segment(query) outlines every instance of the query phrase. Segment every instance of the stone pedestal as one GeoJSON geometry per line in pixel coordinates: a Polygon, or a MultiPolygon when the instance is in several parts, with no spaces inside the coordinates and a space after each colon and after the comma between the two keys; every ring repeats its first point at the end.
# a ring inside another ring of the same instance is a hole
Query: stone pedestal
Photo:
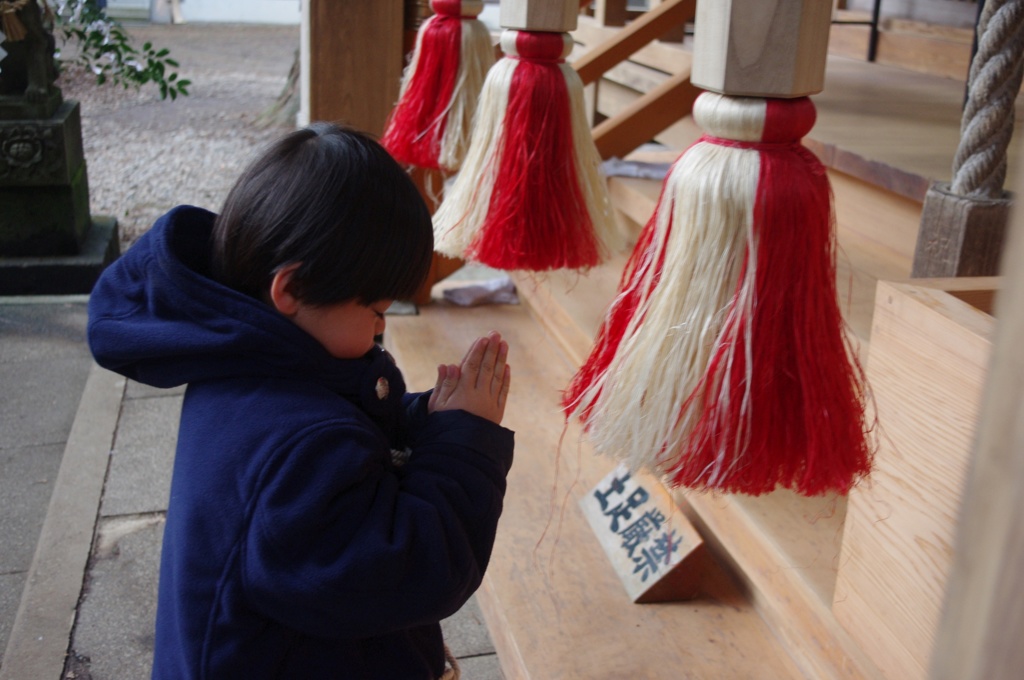
{"type": "Polygon", "coordinates": [[[82,142],[79,106],[76,101],[64,101],[49,118],[0,120],[0,204],[5,208],[0,214],[0,257],[70,255],[78,253],[85,239],[90,224],[88,188],[82,142]]]}
{"type": "Polygon", "coordinates": [[[47,27],[39,0],[29,0],[5,8],[4,26],[17,26],[19,31],[6,30],[0,75],[0,295],[88,293],[102,269],[118,255],[117,223],[112,219],[91,219],[79,104],[75,101],[65,101],[56,85],[55,39],[47,27]]]}
{"type": "Polygon", "coordinates": [[[119,256],[119,241],[117,219],[107,216],[93,216],[84,242],[79,252],[71,255],[51,256],[0,257],[0,296],[88,294],[105,267],[119,256]]]}
{"type": "Polygon", "coordinates": [[[119,255],[117,222],[114,218],[90,217],[86,165],[83,152],[79,104],[75,101],[63,101],[47,116],[36,118],[22,116],[0,120],[0,282],[0,295],[61,294],[88,293],[102,269],[119,255]]]}

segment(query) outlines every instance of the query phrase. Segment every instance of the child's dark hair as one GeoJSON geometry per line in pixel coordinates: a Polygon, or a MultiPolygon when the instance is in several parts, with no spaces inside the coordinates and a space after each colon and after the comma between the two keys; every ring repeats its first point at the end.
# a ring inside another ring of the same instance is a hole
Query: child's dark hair
{"type": "Polygon", "coordinates": [[[430,213],[414,184],[395,160],[375,141],[363,133],[329,123],[316,123],[283,137],[253,161],[232,188],[215,223],[213,238],[213,276],[223,284],[254,297],[264,299],[274,273],[290,263],[301,262],[292,279],[290,293],[306,304],[317,306],[356,300],[366,305],[384,299],[408,299],[420,288],[428,273],[434,246],[430,213]]]}

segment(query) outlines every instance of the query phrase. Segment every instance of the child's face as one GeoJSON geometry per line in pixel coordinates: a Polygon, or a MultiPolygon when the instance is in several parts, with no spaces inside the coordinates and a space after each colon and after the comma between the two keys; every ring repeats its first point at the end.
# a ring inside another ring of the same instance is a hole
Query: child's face
{"type": "Polygon", "coordinates": [[[367,306],[355,301],[317,307],[301,304],[291,320],[312,336],[335,358],[359,358],[374,347],[374,337],[383,333],[385,326],[384,313],[393,300],[381,300],[367,306]]]}

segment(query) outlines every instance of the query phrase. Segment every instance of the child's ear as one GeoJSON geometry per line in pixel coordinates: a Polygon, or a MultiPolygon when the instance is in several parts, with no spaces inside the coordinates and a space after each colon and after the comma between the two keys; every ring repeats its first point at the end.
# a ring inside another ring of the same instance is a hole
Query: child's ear
{"type": "Polygon", "coordinates": [[[277,271],[272,278],[269,292],[272,305],[282,314],[287,317],[295,316],[302,304],[291,292],[291,284],[294,273],[301,263],[292,263],[277,271]]]}

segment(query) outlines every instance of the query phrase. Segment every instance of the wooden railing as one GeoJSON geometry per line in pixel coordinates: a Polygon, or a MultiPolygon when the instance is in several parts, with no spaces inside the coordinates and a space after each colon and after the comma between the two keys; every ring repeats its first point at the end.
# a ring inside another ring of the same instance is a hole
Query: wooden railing
{"type": "MultiPolygon", "coordinates": [[[[597,0],[593,3],[584,0],[580,6],[594,5],[593,14],[603,25],[625,25],[613,37],[591,49],[572,63],[585,85],[598,82],[604,74],[653,41],[665,37],[680,38],[685,24],[694,19],[697,0],[652,0],[656,5],[626,24],[626,18],[632,13],[626,9],[626,0],[597,0]]],[[[602,158],[623,157],[675,122],[690,114],[694,100],[702,91],[690,83],[690,69],[687,63],[677,73],[655,88],[640,97],[628,107],[592,128],[595,143],[602,158]]],[[[680,58],[689,58],[688,53],[680,51],[680,58]]]]}

